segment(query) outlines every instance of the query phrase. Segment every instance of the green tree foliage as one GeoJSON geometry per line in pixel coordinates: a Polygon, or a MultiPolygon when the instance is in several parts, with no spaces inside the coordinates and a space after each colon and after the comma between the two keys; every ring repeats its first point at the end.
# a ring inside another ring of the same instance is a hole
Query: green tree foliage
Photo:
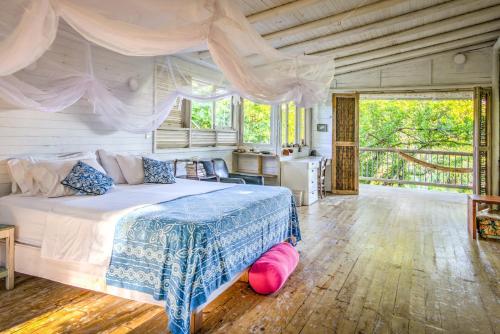
{"type": "Polygon", "coordinates": [[[215,116],[215,124],[216,128],[231,128],[232,126],[232,105],[230,97],[225,99],[219,100],[215,102],[216,113],[215,116]]]}
{"type": "Polygon", "coordinates": [[[243,125],[243,140],[245,143],[264,144],[269,144],[271,140],[271,106],[269,105],[258,104],[245,99],[243,102],[243,118],[244,116],[243,125]]]}
{"type": "MultiPolygon", "coordinates": [[[[360,129],[359,134],[361,147],[419,149],[428,150],[473,152],[473,100],[360,100],[360,129]]],[[[360,153],[360,176],[388,180],[410,181],[430,184],[467,185],[472,185],[472,173],[463,173],[445,172],[427,168],[420,164],[404,161],[397,152],[374,151],[360,153]]],[[[468,168],[472,167],[472,158],[468,156],[445,154],[412,153],[413,157],[428,163],[445,167],[468,168]]],[[[389,182],[387,184],[406,187],[418,187],[415,185],[400,185],[389,182]]],[[[366,181],[373,184],[385,184],[385,181],[366,181]]],[[[428,186],[427,189],[436,189],[436,186],[428,186]]],[[[463,189],[456,191],[465,192],[470,190],[463,189]]]]}
{"type": "Polygon", "coordinates": [[[360,147],[387,147],[417,149],[431,149],[457,151],[472,151],[473,133],[473,100],[360,100],[360,147]]]}
{"type": "MultiPolygon", "coordinates": [[[[206,129],[210,129],[214,128],[213,123],[213,110],[214,104],[212,101],[208,102],[203,102],[191,101],[191,108],[192,115],[191,119],[193,128],[206,129]]],[[[219,100],[215,101],[215,128],[231,128],[232,124],[231,99],[229,98],[219,100]]]]}
{"type": "Polygon", "coordinates": [[[202,129],[210,129],[213,127],[212,106],[212,102],[205,102],[191,101],[191,113],[192,113],[191,117],[192,127],[202,129]]]}

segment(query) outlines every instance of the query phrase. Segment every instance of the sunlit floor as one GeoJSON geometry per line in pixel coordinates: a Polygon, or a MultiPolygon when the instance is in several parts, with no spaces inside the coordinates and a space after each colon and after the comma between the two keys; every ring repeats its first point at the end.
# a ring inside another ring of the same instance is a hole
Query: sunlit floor
{"type": "MultiPolygon", "coordinates": [[[[331,196],[312,206],[300,208],[303,241],[299,246],[301,260],[298,268],[282,290],[275,296],[258,296],[244,283],[237,283],[207,308],[204,317],[203,332],[220,333],[244,333],[253,332],[276,333],[443,333],[500,333],[500,242],[480,240],[472,242],[467,236],[465,195],[362,185],[360,196],[331,196]]],[[[8,333],[94,333],[98,332],[115,333],[165,333],[166,317],[162,308],[125,300],[19,274],[13,291],[0,290],[0,329],[8,333]]]]}

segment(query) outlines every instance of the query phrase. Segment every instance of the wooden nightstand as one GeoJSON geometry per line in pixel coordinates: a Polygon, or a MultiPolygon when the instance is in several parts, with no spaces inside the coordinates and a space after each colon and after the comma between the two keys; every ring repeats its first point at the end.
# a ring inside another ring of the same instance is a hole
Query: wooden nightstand
{"type": "Polygon", "coordinates": [[[14,288],[14,235],[15,227],[12,225],[4,225],[0,224],[0,239],[5,239],[6,255],[6,268],[0,267],[0,278],[6,278],[6,289],[9,290],[14,288]]]}

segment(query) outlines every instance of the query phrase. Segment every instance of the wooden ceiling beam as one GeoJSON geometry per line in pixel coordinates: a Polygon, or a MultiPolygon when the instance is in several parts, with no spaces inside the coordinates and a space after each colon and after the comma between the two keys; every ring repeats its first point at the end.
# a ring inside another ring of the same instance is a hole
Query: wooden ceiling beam
{"type": "Polygon", "coordinates": [[[497,31],[500,31],[500,20],[496,19],[491,21],[476,25],[424,38],[410,41],[405,43],[399,43],[392,46],[379,48],[374,50],[341,57],[336,57],[336,66],[339,67],[363,62],[396,54],[407,52],[440,44],[450,42],[497,31]]]}
{"type": "Polygon", "coordinates": [[[455,23],[455,26],[462,27],[466,25],[471,25],[484,22],[480,16],[494,6],[500,4],[500,0],[457,0],[419,10],[384,20],[379,21],[355,28],[315,38],[281,47],[277,49],[294,54],[302,53],[311,54],[317,54],[325,51],[325,44],[329,46],[329,50],[350,44],[349,40],[357,39],[356,43],[361,42],[361,36],[373,34],[386,35],[387,27],[395,27],[406,24],[411,21],[415,22],[413,28],[403,30],[401,33],[414,29],[429,30],[427,27],[432,25],[434,29],[440,22],[455,23]],[[458,21],[463,20],[473,21],[461,25],[458,21]]]}
{"type": "Polygon", "coordinates": [[[259,21],[263,21],[266,20],[287,14],[315,4],[323,0],[298,0],[291,2],[275,7],[256,13],[246,16],[250,23],[255,23],[259,21]]]}
{"type": "Polygon", "coordinates": [[[264,38],[268,40],[274,40],[291,36],[303,33],[306,31],[312,30],[330,25],[342,26],[343,21],[348,19],[350,20],[371,14],[383,10],[387,10],[391,7],[410,2],[407,0],[384,0],[339,13],[320,19],[302,24],[278,31],[263,35],[264,38]]]}
{"type": "Polygon", "coordinates": [[[491,33],[474,36],[464,39],[445,43],[411,51],[393,55],[359,63],[338,67],[336,67],[335,74],[337,75],[375,68],[408,60],[426,57],[426,56],[440,54],[462,48],[466,48],[475,49],[489,47],[493,45],[495,40],[500,36],[500,31],[492,32],[491,33]]]}

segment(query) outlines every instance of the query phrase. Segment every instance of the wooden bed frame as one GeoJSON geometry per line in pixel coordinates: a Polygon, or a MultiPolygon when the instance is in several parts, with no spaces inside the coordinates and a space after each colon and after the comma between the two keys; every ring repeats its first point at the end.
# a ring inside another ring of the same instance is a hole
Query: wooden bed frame
{"type": "MultiPolygon", "coordinates": [[[[191,314],[190,325],[190,333],[194,334],[199,332],[202,326],[203,320],[203,309],[212,302],[219,296],[228,289],[235,283],[239,281],[249,283],[249,272],[251,265],[238,274],[230,281],[226,283],[221,286],[211,294],[208,300],[204,304],[193,310],[191,314]]],[[[290,240],[295,243],[295,239],[294,237],[288,238],[281,242],[286,242],[290,240]]]]}
{"type": "Polygon", "coordinates": [[[228,289],[235,283],[239,281],[244,282],[248,282],[248,274],[250,267],[248,267],[240,273],[235,276],[232,280],[226,283],[221,286],[211,294],[208,300],[204,304],[193,310],[191,314],[190,325],[190,333],[194,334],[199,333],[202,326],[203,318],[203,309],[212,302],[219,296],[228,289]]]}

